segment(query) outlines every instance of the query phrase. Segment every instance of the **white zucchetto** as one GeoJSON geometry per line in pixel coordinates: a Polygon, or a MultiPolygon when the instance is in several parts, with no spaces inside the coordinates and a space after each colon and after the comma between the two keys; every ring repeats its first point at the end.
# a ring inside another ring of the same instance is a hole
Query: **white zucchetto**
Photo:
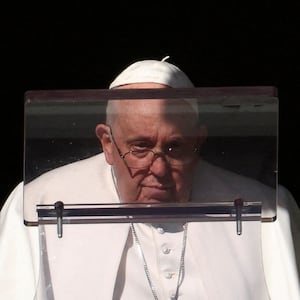
{"type": "Polygon", "coordinates": [[[194,86],[190,79],[187,76],[187,75],[176,66],[172,64],[165,61],[168,57],[167,57],[160,61],[156,60],[144,60],[136,62],[130,65],[117,76],[114,81],[110,84],[109,88],[112,89],[123,85],[135,83],[145,83],[147,82],[163,84],[171,87],[172,88],[193,88],[194,86]]]}
{"type": "MultiPolygon", "coordinates": [[[[168,56],[160,61],[156,60],[146,60],[138,61],[130,65],[121,72],[114,80],[110,85],[109,88],[110,89],[116,88],[127,84],[142,83],[154,83],[163,84],[168,86],[172,88],[194,88],[193,84],[186,74],[176,66],[172,64],[164,61],[169,58],[168,56]]],[[[196,99],[183,99],[191,105],[194,111],[198,114],[198,107],[196,99]]]]}

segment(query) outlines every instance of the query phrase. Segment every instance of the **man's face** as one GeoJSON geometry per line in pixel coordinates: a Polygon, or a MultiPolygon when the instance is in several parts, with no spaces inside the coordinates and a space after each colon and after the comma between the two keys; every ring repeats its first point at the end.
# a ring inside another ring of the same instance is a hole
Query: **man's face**
{"type": "MultiPolygon", "coordinates": [[[[154,100],[124,100],[115,102],[113,105],[117,113],[113,118],[112,124],[104,130],[110,131],[110,140],[106,139],[106,142],[100,139],[103,146],[107,161],[112,165],[115,175],[117,188],[122,202],[130,203],[134,202],[149,203],[185,202],[189,200],[193,170],[198,159],[198,154],[192,151],[198,146],[199,138],[196,116],[191,113],[178,115],[177,110],[178,106],[170,105],[170,101],[156,99],[154,100]],[[149,149],[159,154],[155,156],[151,164],[146,168],[131,168],[120,154],[124,154],[131,150],[142,150],[149,149]],[[189,163],[173,165],[165,154],[170,147],[185,147],[189,144],[191,159],[189,163]]],[[[180,106],[184,105],[184,108],[192,111],[188,104],[181,101],[180,106]]]]}

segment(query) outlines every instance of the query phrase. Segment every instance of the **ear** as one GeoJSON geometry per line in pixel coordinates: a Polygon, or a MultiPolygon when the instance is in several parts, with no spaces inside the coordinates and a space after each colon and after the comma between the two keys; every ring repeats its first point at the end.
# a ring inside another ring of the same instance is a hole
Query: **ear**
{"type": "Polygon", "coordinates": [[[95,131],[96,135],[102,146],[103,152],[104,152],[107,163],[111,165],[113,164],[113,144],[110,137],[110,127],[104,124],[98,124],[96,127],[95,131]]]}

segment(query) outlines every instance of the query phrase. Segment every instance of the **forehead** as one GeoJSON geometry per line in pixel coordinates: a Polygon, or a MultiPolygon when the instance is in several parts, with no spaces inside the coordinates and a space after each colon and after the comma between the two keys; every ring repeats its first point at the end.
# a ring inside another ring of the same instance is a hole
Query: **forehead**
{"type": "Polygon", "coordinates": [[[109,101],[108,105],[107,112],[108,117],[114,117],[114,119],[126,118],[130,118],[136,116],[141,120],[143,115],[143,117],[154,117],[168,120],[181,118],[186,116],[191,117],[197,118],[196,114],[192,107],[185,100],[181,99],[137,99],[135,100],[131,99],[129,100],[113,100],[109,101]]]}
{"type": "Polygon", "coordinates": [[[110,102],[108,112],[109,115],[108,120],[113,129],[119,129],[123,134],[131,132],[142,132],[152,134],[159,131],[176,132],[180,132],[190,136],[191,131],[197,123],[197,117],[195,113],[188,103],[181,100],[172,101],[174,100],[152,99],[140,99],[138,100],[114,100],[110,102]]]}

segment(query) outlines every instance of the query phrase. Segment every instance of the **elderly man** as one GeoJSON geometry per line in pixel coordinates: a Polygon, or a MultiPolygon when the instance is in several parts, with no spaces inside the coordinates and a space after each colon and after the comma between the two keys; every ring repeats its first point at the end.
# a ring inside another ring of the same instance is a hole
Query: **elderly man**
{"type": "MultiPolygon", "coordinates": [[[[292,228],[299,228],[299,211],[293,199],[286,190],[280,187],[278,217],[276,222],[268,224],[245,224],[245,235],[238,237],[233,234],[235,224],[228,222],[141,224],[97,224],[64,226],[65,235],[63,239],[54,238],[55,227],[45,228],[40,237],[47,244],[47,251],[42,251],[41,262],[39,258],[39,236],[38,229],[23,226],[22,197],[23,187],[21,183],[11,195],[1,211],[0,261],[1,270],[0,293],[2,299],[222,299],[300,299],[299,286],[293,242],[298,243],[299,235],[292,236],[292,228]]],[[[55,198],[67,203],[85,203],[90,199],[96,199],[100,203],[107,201],[115,203],[123,202],[152,203],[187,202],[204,201],[209,198],[216,200],[233,199],[238,196],[248,199],[259,198],[266,201],[273,195],[273,190],[259,183],[213,166],[200,159],[198,154],[206,137],[206,129],[198,125],[196,107],[187,101],[169,101],[156,99],[147,102],[143,100],[118,100],[108,102],[106,123],[97,125],[96,134],[102,145],[103,153],[79,162],[67,165],[46,173],[25,186],[24,190],[27,199],[38,199],[38,203],[53,203],[55,198]],[[182,112],[178,123],[178,115],[169,113],[180,105],[182,112]]],[[[175,66],[165,61],[150,60],[134,63],[122,72],[109,87],[118,89],[153,88],[177,88],[193,86],[187,76],[175,66]]]]}

